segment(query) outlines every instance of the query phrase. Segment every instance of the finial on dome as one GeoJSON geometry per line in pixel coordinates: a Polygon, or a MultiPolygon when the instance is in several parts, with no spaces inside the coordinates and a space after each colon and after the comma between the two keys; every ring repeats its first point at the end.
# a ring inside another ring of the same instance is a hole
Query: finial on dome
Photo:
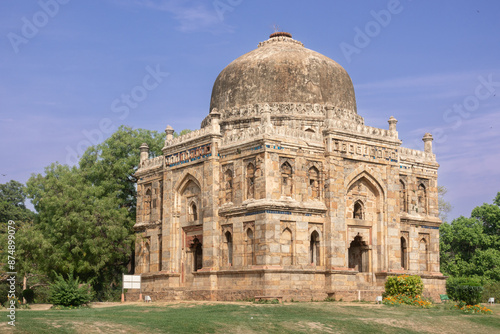
{"type": "Polygon", "coordinates": [[[292,38],[292,34],[287,32],[280,32],[279,31],[272,33],[270,36],[270,38],[279,37],[285,37],[292,38]]]}
{"type": "Polygon", "coordinates": [[[166,139],[167,141],[171,141],[173,139],[174,129],[169,125],[168,124],[165,130],[166,135],[166,139]]]}

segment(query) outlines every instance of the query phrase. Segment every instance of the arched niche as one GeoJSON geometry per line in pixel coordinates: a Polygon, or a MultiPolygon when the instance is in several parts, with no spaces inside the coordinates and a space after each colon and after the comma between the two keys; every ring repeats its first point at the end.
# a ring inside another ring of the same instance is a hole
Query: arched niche
{"type": "Polygon", "coordinates": [[[254,233],[253,229],[249,227],[249,228],[246,229],[246,238],[245,243],[246,241],[245,250],[245,261],[247,266],[250,266],[255,264],[255,242],[254,233]]]}
{"type": "Polygon", "coordinates": [[[281,193],[283,196],[292,197],[293,191],[293,170],[289,162],[287,161],[286,161],[281,164],[280,168],[281,178],[281,193]]]}
{"type": "Polygon", "coordinates": [[[311,234],[310,236],[309,255],[311,264],[318,266],[322,265],[321,264],[320,242],[320,236],[318,232],[314,230],[311,234]]]}
{"type": "Polygon", "coordinates": [[[318,169],[314,166],[312,166],[308,171],[308,195],[309,199],[313,200],[317,200],[320,199],[320,173],[318,169]]]}
{"type": "Polygon", "coordinates": [[[408,244],[406,239],[403,235],[400,239],[401,255],[401,268],[405,270],[408,270],[408,244]]]}
{"type": "Polygon", "coordinates": [[[425,185],[421,182],[418,187],[417,193],[418,201],[418,213],[424,215],[426,215],[428,211],[427,208],[427,191],[425,185]]]}
{"type": "Polygon", "coordinates": [[[282,232],[280,237],[281,255],[281,262],[282,266],[288,266],[293,264],[293,236],[291,231],[287,226],[282,232]]]}
{"type": "Polygon", "coordinates": [[[180,220],[182,224],[191,223],[200,223],[202,220],[201,195],[201,189],[200,184],[193,176],[188,174],[180,184],[176,193],[176,211],[180,213],[180,220]]]}
{"type": "Polygon", "coordinates": [[[369,253],[368,255],[369,247],[360,235],[357,235],[351,242],[349,246],[348,253],[348,264],[349,268],[352,268],[360,272],[368,272],[370,267],[369,264],[369,253]]]}

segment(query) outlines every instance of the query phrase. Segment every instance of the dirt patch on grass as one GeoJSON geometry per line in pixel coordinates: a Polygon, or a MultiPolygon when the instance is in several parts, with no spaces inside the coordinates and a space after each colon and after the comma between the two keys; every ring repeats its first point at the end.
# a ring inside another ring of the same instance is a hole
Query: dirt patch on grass
{"type": "Polygon", "coordinates": [[[42,311],[49,310],[52,306],[52,304],[31,304],[29,310],[38,311],[42,311]]]}
{"type": "Polygon", "coordinates": [[[367,323],[377,323],[394,328],[407,329],[417,332],[424,333],[477,333],[481,331],[481,326],[473,324],[469,322],[457,320],[457,317],[450,317],[447,319],[440,318],[439,323],[434,322],[429,318],[423,317],[417,320],[401,319],[373,318],[367,318],[359,319],[367,323]]]}
{"type": "MultiPolygon", "coordinates": [[[[130,333],[135,334],[144,333],[144,329],[138,329],[128,326],[123,325],[116,323],[110,323],[99,321],[86,322],[80,321],[64,321],[52,321],[49,325],[54,328],[63,328],[67,329],[71,328],[73,330],[77,333],[85,334],[90,333],[90,334],[99,333],[113,333],[121,334],[130,333]]],[[[159,333],[156,331],[149,331],[149,333],[159,333]]]]}
{"type": "Polygon", "coordinates": [[[301,322],[293,323],[289,323],[283,324],[284,327],[288,329],[296,331],[297,330],[302,330],[306,332],[317,333],[339,333],[339,331],[332,328],[322,323],[318,322],[313,322],[299,321],[301,322]]]}
{"type": "Polygon", "coordinates": [[[6,321],[2,321],[1,323],[0,321],[0,332],[5,333],[7,333],[9,329],[10,329],[14,326],[8,325],[6,321]]]}

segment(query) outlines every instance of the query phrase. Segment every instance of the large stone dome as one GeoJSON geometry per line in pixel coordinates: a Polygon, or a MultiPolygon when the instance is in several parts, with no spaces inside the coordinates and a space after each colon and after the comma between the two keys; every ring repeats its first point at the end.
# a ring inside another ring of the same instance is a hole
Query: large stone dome
{"type": "Polygon", "coordinates": [[[353,84],[347,72],[335,61],[323,55],[304,47],[302,43],[291,38],[290,33],[273,33],[269,40],[260,43],[258,48],[238,58],[229,64],[218,76],[213,86],[210,109],[226,110],[247,105],[266,103],[295,103],[330,104],[334,107],[356,113],[356,104],[353,84]]]}

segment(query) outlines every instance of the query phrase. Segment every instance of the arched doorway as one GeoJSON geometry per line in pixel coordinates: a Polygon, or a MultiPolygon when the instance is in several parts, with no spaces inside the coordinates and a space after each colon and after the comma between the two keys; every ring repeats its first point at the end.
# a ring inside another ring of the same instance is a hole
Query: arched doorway
{"type": "Polygon", "coordinates": [[[197,271],[203,268],[203,252],[202,245],[196,237],[193,241],[193,245],[194,249],[193,256],[194,271],[197,271]]]}
{"type": "Polygon", "coordinates": [[[357,235],[351,243],[348,251],[349,263],[349,268],[353,268],[361,272],[368,272],[369,270],[368,255],[368,251],[369,247],[360,235],[357,235]]]}

